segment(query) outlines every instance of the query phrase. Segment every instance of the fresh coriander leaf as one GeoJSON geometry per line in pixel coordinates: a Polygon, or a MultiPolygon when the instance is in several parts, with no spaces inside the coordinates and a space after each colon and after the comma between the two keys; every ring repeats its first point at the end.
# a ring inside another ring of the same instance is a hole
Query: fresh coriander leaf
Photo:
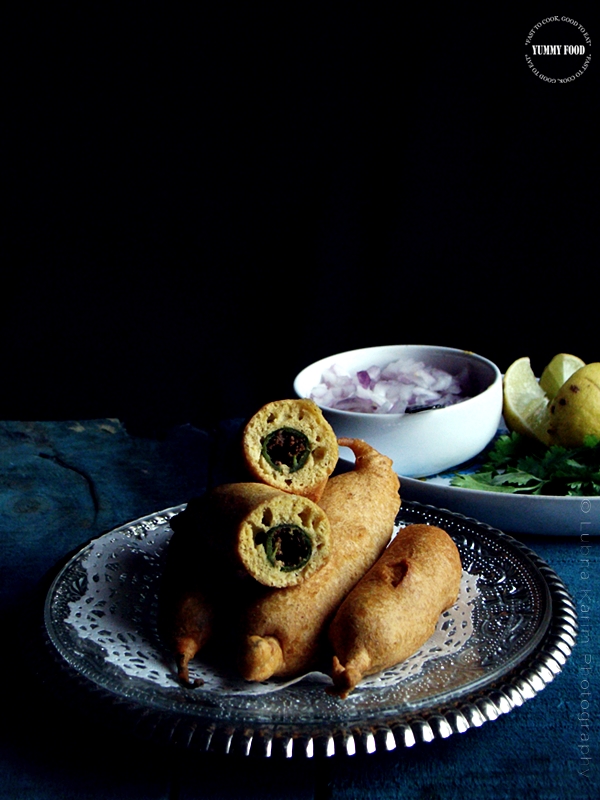
{"type": "Polygon", "coordinates": [[[545,481],[541,480],[536,476],[531,473],[520,471],[507,472],[494,476],[491,482],[494,485],[500,485],[513,484],[519,487],[529,487],[533,489],[539,488],[544,485],[545,481]]]}
{"type": "Polygon", "coordinates": [[[582,447],[566,448],[556,445],[547,447],[536,441],[513,432],[498,437],[485,455],[480,469],[468,475],[453,476],[451,485],[490,491],[513,492],[551,495],[600,496],[600,438],[593,436],[587,436],[582,447]]]}
{"type": "Polygon", "coordinates": [[[471,473],[463,475],[457,475],[452,478],[450,482],[451,486],[457,486],[462,488],[509,493],[513,493],[517,490],[515,486],[502,486],[493,484],[487,477],[492,475],[492,473],[471,473]]]}

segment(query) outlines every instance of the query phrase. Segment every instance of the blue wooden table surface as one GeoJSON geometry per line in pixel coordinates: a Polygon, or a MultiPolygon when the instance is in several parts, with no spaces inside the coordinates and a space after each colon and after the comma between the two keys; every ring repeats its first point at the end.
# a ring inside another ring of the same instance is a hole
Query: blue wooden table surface
{"type": "Polygon", "coordinates": [[[598,739],[600,682],[599,669],[597,535],[584,542],[577,537],[519,537],[560,575],[578,606],[580,632],[575,650],[561,673],[538,695],[509,714],[463,734],[385,754],[316,761],[235,759],[227,756],[197,755],[161,747],[106,726],[102,718],[63,706],[52,695],[52,681],[35,681],[35,621],[51,576],[66,557],[90,539],[142,515],[182,503],[218,479],[226,459],[215,447],[224,436],[181,425],[160,441],[129,435],[118,420],[63,422],[0,422],[0,620],[4,643],[0,674],[4,693],[0,731],[0,798],[122,798],[132,800],[139,798],[318,798],[415,798],[435,800],[473,796],[484,798],[596,798],[600,796],[598,739]]]}

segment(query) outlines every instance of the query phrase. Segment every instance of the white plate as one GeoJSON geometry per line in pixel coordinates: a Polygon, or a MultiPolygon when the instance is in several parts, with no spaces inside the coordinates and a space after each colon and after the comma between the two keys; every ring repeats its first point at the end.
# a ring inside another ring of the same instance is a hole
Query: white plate
{"type": "MultiPolygon", "coordinates": [[[[451,486],[450,481],[454,475],[473,473],[481,462],[477,459],[436,476],[418,479],[400,476],[402,498],[430,504],[472,517],[507,532],[519,534],[583,536],[582,541],[587,541],[587,535],[598,533],[600,529],[600,497],[577,497],[510,494],[469,489],[451,486]]],[[[499,433],[506,433],[506,429],[499,428],[499,433]]]]}

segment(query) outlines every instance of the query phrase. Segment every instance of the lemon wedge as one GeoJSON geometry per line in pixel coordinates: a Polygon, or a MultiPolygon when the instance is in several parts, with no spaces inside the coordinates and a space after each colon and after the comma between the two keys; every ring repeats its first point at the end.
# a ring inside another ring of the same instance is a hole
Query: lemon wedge
{"type": "Polygon", "coordinates": [[[550,400],[554,398],[560,389],[573,374],[580,369],[585,366],[585,362],[578,357],[570,354],[560,353],[553,358],[543,371],[540,380],[539,384],[550,400]]]}
{"type": "Polygon", "coordinates": [[[530,437],[535,438],[547,445],[550,441],[548,430],[550,426],[549,398],[538,382],[532,370],[529,357],[522,357],[513,362],[506,371],[503,383],[503,413],[505,421],[509,429],[530,437]]]}
{"type": "Polygon", "coordinates": [[[583,443],[587,434],[600,438],[600,363],[591,363],[576,371],[563,385],[550,405],[551,422],[550,429],[550,440],[566,447],[580,447],[583,443]]]}

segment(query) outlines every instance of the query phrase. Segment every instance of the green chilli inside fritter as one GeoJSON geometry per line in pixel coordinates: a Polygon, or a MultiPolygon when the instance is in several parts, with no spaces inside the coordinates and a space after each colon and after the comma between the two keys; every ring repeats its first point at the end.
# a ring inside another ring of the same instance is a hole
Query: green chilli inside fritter
{"type": "Polygon", "coordinates": [[[270,563],[284,572],[288,572],[302,568],[309,560],[312,554],[312,542],[310,537],[301,527],[291,524],[280,524],[263,533],[260,539],[264,545],[266,554],[270,563]]]}
{"type": "Polygon", "coordinates": [[[262,454],[268,463],[279,472],[283,466],[287,466],[290,472],[296,472],[304,466],[311,452],[310,442],[304,433],[289,427],[283,427],[269,433],[265,438],[262,445],[262,454]]]}

